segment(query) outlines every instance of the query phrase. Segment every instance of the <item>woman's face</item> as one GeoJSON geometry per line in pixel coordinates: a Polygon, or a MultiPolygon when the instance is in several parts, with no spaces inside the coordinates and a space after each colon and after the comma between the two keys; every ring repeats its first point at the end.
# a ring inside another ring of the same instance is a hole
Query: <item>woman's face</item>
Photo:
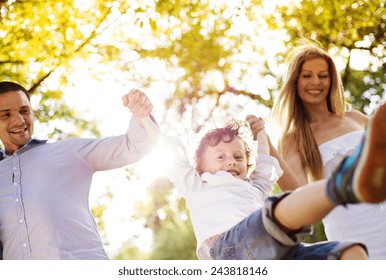
{"type": "Polygon", "coordinates": [[[304,105],[314,105],[322,103],[326,103],[326,99],[328,95],[330,87],[331,82],[329,69],[327,61],[322,58],[316,58],[307,61],[302,65],[299,77],[297,83],[297,89],[298,94],[304,105]]]}

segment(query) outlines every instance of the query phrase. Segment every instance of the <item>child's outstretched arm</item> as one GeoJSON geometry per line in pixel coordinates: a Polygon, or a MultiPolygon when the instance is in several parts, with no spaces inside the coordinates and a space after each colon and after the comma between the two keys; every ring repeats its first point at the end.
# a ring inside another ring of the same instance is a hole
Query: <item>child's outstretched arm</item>
{"type": "Polygon", "coordinates": [[[270,154],[277,159],[280,165],[284,172],[277,182],[279,186],[282,191],[294,190],[302,185],[300,180],[296,174],[292,169],[273,145],[269,139],[270,150],[270,154]]]}
{"type": "Polygon", "coordinates": [[[268,183],[268,187],[263,187],[267,194],[272,190],[272,183],[276,182],[283,172],[277,160],[270,155],[269,139],[268,136],[264,130],[264,121],[260,118],[253,115],[248,115],[246,118],[249,124],[251,131],[253,134],[253,139],[258,141],[257,146],[257,151],[256,164],[254,170],[249,179],[253,181],[256,186],[261,189],[262,185],[260,181],[262,180],[268,183]]]}
{"type": "Polygon", "coordinates": [[[150,117],[150,115],[148,115],[148,116],[141,118],[142,125],[143,125],[150,138],[154,143],[158,143],[161,139],[163,135],[159,128],[153,121],[150,117]]]}
{"type": "Polygon", "coordinates": [[[130,92],[122,97],[122,101],[124,106],[128,107],[131,112],[135,118],[145,129],[152,141],[156,143],[161,139],[162,134],[159,128],[153,121],[150,117],[153,107],[147,95],[140,90],[136,89],[132,89],[130,92]]]}
{"type": "Polygon", "coordinates": [[[152,113],[153,106],[150,100],[145,93],[144,94],[141,90],[135,89],[133,89],[123,96],[122,97],[122,102],[124,106],[128,108],[138,122],[141,122],[140,119],[150,115],[151,111],[152,113]]]}
{"type": "Polygon", "coordinates": [[[245,118],[249,123],[254,136],[254,139],[258,141],[258,154],[263,154],[266,152],[277,159],[280,165],[284,172],[282,176],[278,180],[277,182],[279,186],[283,191],[292,190],[296,189],[297,187],[301,186],[301,184],[295,173],[293,171],[288,165],[285,161],[280,154],[272,144],[269,138],[264,129],[264,122],[261,118],[257,118],[257,117],[253,115],[249,115],[245,118]]]}
{"type": "Polygon", "coordinates": [[[270,154],[270,150],[269,141],[268,137],[264,129],[265,128],[265,124],[262,118],[259,118],[253,115],[249,115],[245,118],[249,123],[252,132],[254,137],[255,138],[252,139],[257,140],[258,144],[257,153],[260,154],[270,154]]]}

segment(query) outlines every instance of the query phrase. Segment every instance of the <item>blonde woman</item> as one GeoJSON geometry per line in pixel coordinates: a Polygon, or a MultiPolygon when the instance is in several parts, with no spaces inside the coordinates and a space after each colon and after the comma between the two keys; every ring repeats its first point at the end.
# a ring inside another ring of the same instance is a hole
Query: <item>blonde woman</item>
{"type": "MultiPolygon", "coordinates": [[[[305,184],[328,176],[346,154],[351,154],[359,144],[368,121],[368,117],[358,111],[346,110],[348,106],[344,100],[343,87],[340,75],[333,60],[329,54],[321,48],[313,45],[306,45],[293,50],[289,57],[288,72],[282,88],[275,102],[272,115],[281,129],[281,134],[279,138],[279,151],[297,176],[298,184],[286,185],[280,184],[283,190],[293,189],[305,184]]],[[[370,259],[386,259],[386,203],[372,205],[368,204],[341,206],[334,209],[323,221],[328,240],[354,239],[364,243],[368,246],[370,259]]]]}

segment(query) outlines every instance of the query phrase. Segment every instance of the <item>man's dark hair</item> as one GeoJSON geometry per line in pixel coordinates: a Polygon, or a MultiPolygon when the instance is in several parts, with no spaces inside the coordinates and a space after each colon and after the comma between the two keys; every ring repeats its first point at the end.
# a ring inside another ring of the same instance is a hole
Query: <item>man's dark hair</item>
{"type": "Polygon", "coordinates": [[[30,99],[30,95],[28,91],[24,87],[19,84],[13,82],[7,81],[1,81],[0,84],[0,94],[12,91],[20,91],[24,92],[28,99],[29,101],[30,99]]]}

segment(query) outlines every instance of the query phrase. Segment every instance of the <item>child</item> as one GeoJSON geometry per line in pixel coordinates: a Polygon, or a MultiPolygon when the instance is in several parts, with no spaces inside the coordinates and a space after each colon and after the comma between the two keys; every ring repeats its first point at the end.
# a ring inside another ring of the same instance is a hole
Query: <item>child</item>
{"type": "MultiPolygon", "coordinates": [[[[196,168],[192,167],[187,160],[185,150],[180,141],[170,137],[165,142],[172,153],[171,159],[174,166],[168,174],[181,196],[186,199],[197,240],[197,254],[200,259],[368,259],[365,245],[352,241],[342,242],[336,241],[310,244],[306,245],[301,243],[302,238],[311,231],[310,225],[324,217],[337,205],[349,203],[368,202],[378,202],[386,199],[386,177],[379,175],[386,169],[386,161],[383,150],[386,146],[386,129],[376,131],[372,129],[374,126],[385,127],[386,115],[386,106],[382,106],[376,113],[370,123],[368,136],[355,154],[347,158],[329,180],[318,181],[290,193],[269,197],[272,182],[281,172],[275,159],[267,155],[257,155],[255,173],[249,179],[247,176],[249,164],[248,159],[250,152],[247,145],[239,136],[240,127],[233,125],[211,131],[202,139],[196,152],[196,168]],[[363,181],[373,181],[377,178],[372,189],[364,189],[363,181]],[[378,170],[375,175],[372,170],[378,170]]],[[[263,129],[263,124],[257,117],[249,116],[248,121],[255,135],[263,129]]],[[[149,134],[156,138],[162,137],[157,129],[149,119],[144,119],[143,123],[149,134]]],[[[267,141],[267,136],[258,135],[259,141],[267,141]]],[[[264,143],[259,144],[266,147],[264,143]]]]}

